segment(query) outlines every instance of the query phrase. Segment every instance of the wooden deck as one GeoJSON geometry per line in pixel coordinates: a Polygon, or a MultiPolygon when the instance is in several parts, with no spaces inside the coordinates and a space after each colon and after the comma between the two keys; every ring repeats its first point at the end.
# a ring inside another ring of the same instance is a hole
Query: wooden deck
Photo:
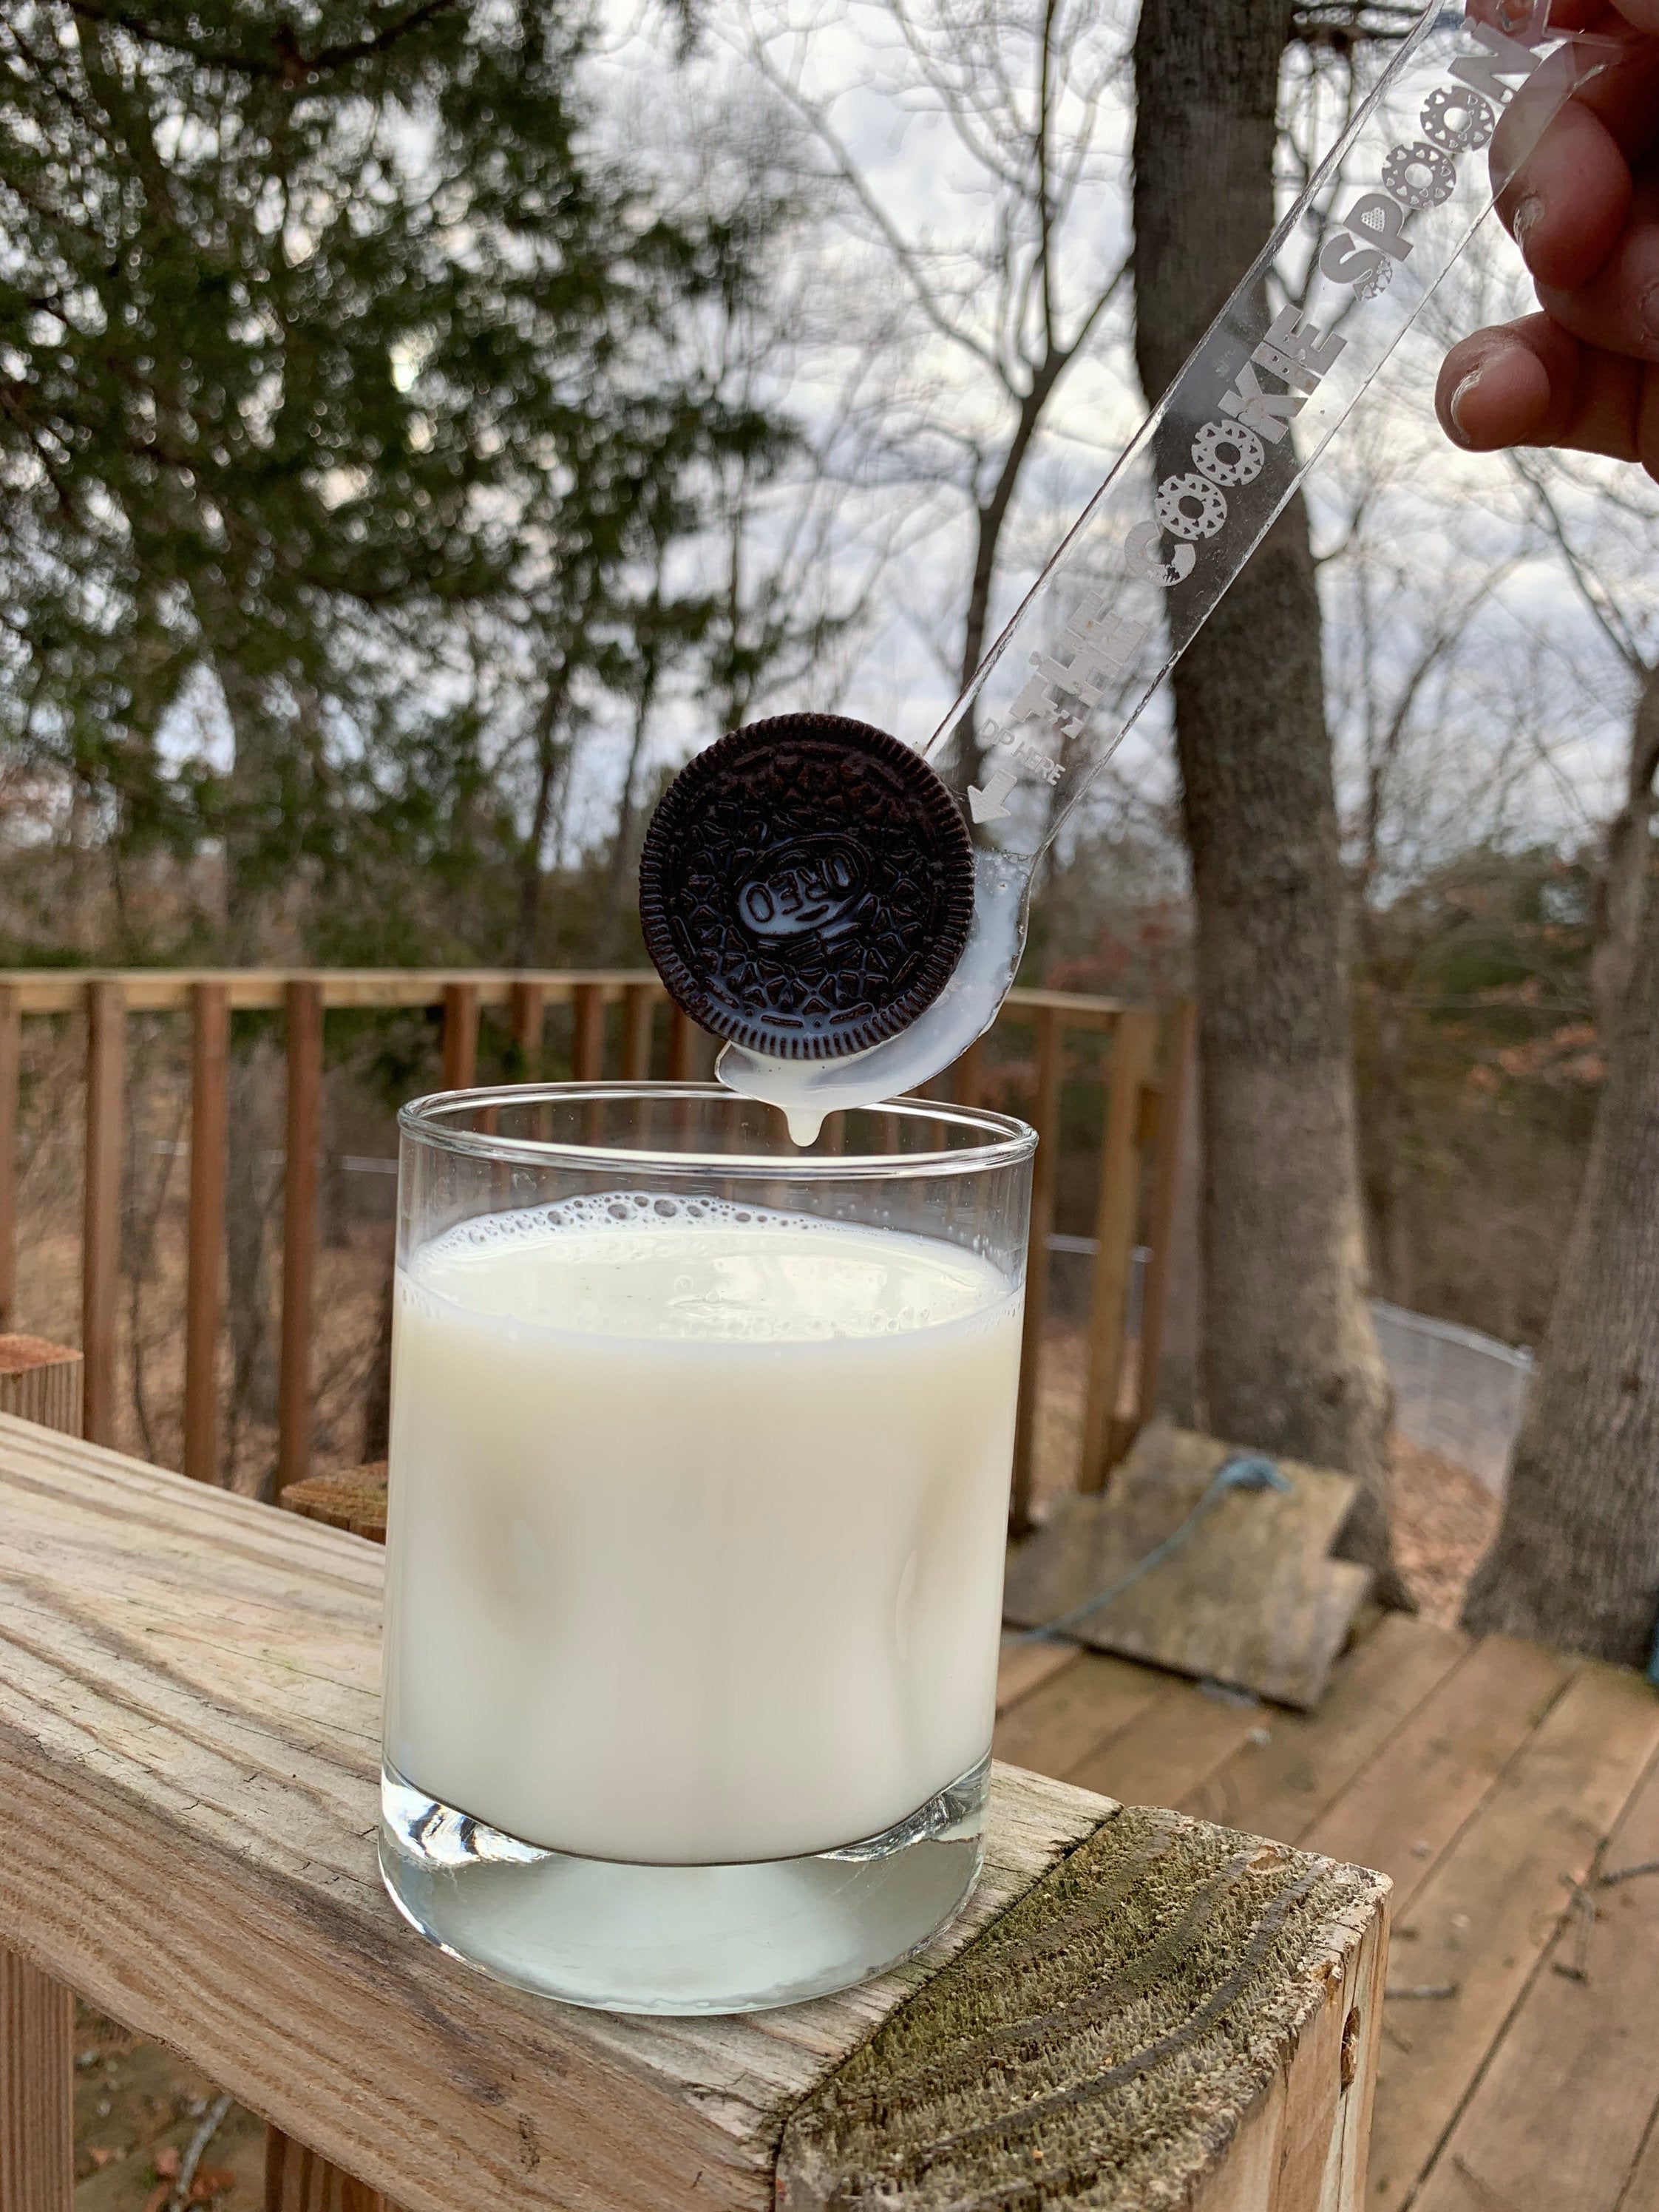
{"type": "Polygon", "coordinates": [[[1168,1806],[1385,1870],[1395,1881],[1394,1943],[1370,2174],[1371,2212],[1659,2212],[1659,1868],[1620,1881],[1620,1871],[1659,1861],[1659,1694],[1634,1674],[1499,1638],[1480,1641],[1393,1614],[1378,1620],[1343,1656],[1316,1714],[1240,1702],[1127,1661],[1047,1645],[1005,1650],[995,1750],[1000,1758],[1129,1802],[1168,1806]]]}

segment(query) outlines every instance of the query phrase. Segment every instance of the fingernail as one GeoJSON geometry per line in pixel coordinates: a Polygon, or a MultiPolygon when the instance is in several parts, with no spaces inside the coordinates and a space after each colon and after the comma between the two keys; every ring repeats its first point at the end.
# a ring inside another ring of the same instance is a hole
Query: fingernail
{"type": "Polygon", "coordinates": [[[1514,236],[1524,257],[1530,233],[1544,210],[1541,198],[1532,194],[1522,201],[1516,210],[1513,223],[1514,236]]]}
{"type": "Polygon", "coordinates": [[[1473,439],[1462,420],[1462,411],[1464,403],[1482,380],[1483,369],[1477,368],[1464,377],[1455,389],[1449,404],[1451,434],[1457,443],[1466,449],[1473,450],[1473,439]]]}

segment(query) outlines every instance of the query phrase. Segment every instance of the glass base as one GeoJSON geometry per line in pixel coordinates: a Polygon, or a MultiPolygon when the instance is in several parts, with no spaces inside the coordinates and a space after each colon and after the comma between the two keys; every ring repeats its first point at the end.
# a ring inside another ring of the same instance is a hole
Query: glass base
{"type": "Polygon", "coordinates": [[[820,1855],[752,1863],[685,1866],[635,1864],[575,1856],[520,1842],[433,1799],[383,1766],[380,1865],[392,1899],[414,1927],[447,1952],[508,1984],[579,2005],[620,2012],[670,2014],[738,2013],[782,2006],[848,1987],[880,1972],[925,1944],[963,1905],[981,1869],[989,1758],[883,1834],[820,1855]]]}

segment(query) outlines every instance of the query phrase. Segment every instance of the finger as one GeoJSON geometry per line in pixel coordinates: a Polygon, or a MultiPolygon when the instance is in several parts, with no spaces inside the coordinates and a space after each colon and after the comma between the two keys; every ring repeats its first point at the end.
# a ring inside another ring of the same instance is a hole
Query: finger
{"type": "Polygon", "coordinates": [[[1498,200],[1499,211],[1535,278],[1557,288],[1577,286],[1593,277],[1613,250],[1625,222],[1632,191],[1630,163],[1607,124],[1575,96],[1560,108],[1498,200]]]}
{"type": "Polygon", "coordinates": [[[1484,452],[1516,445],[1563,447],[1640,462],[1659,480],[1659,374],[1637,362],[1585,346],[1540,314],[1509,325],[1478,332],[1453,349],[1443,367],[1437,392],[1437,412],[1449,435],[1467,450],[1484,452]]]}
{"type": "Polygon", "coordinates": [[[1628,210],[1632,168],[1640,163],[1659,131],[1659,40],[1633,40],[1616,17],[1621,58],[1600,67],[1541,127],[1535,121],[1540,104],[1559,99],[1563,75],[1585,64],[1584,58],[1562,52],[1548,58],[1514,99],[1498,127],[1490,159],[1494,179],[1508,178],[1498,194],[1499,212],[1522,246],[1528,265],[1542,283],[1565,289],[1588,281],[1612,250],[1628,210]]]}
{"type": "Polygon", "coordinates": [[[1534,441],[1555,405],[1551,367],[1538,348],[1523,341],[1516,326],[1481,331],[1455,345],[1443,362],[1437,386],[1436,409],[1443,428],[1454,442],[1470,451],[1486,452],[1534,441]]]}
{"type": "Polygon", "coordinates": [[[1659,179],[1650,179],[1638,185],[1613,250],[1587,281],[1567,288],[1539,281],[1539,301],[1553,320],[1589,346],[1659,363],[1659,179]]]}
{"type": "MultiPolygon", "coordinates": [[[[1551,31],[1573,33],[1593,32],[1617,34],[1631,27],[1612,0],[1553,0],[1548,13],[1551,31]]],[[[1481,0],[1479,7],[1470,6],[1468,15],[1487,20],[1486,0],[1481,0]]]]}

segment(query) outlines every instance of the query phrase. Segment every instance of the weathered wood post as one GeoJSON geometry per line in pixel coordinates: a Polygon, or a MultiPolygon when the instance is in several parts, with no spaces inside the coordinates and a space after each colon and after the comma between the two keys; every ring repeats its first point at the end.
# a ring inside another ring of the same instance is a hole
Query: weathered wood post
{"type": "MultiPolygon", "coordinates": [[[[9,1948],[0,1948],[0,2212],[71,2212],[73,2191],[73,1992],[9,1948]]],[[[82,1354],[27,1335],[0,1335],[0,1411],[77,1437],[82,1425],[82,1354]]]]}

